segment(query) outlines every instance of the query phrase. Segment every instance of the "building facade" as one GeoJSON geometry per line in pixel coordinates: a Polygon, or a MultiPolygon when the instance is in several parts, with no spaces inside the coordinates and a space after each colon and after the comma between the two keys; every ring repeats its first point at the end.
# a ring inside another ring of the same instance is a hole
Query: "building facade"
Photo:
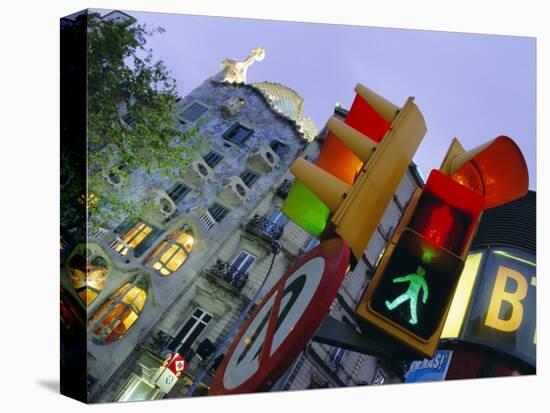
{"type": "MultiPolygon", "coordinates": [[[[182,171],[178,180],[171,180],[156,172],[132,171],[124,181],[114,171],[103,177],[114,191],[125,189],[131,194],[147,191],[154,201],[139,220],[122,222],[114,228],[62,229],[62,288],[65,295],[87,311],[87,356],[88,390],[90,400],[101,401],[153,399],[165,396],[151,380],[170,350],[186,355],[189,363],[180,383],[188,385],[222,337],[229,331],[245,307],[256,294],[269,270],[270,275],[264,286],[265,291],[282,275],[289,264],[307,248],[312,238],[284,217],[279,209],[290,186],[288,166],[300,154],[316,153],[318,145],[312,142],[317,132],[312,120],[301,116],[302,98],[294,91],[282,85],[266,82],[250,85],[246,83],[246,71],[252,63],[263,59],[264,49],[258,48],[244,61],[224,60],[221,73],[216,74],[179,101],[177,119],[182,131],[195,127],[202,142],[202,154],[182,171]],[[280,243],[281,248],[272,264],[274,243],[280,243]]],[[[122,117],[130,128],[133,121],[122,113],[122,117]]],[[[176,386],[174,392],[185,392],[185,386],[176,386]]]]}
{"type": "MultiPolygon", "coordinates": [[[[182,170],[177,179],[171,179],[156,171],[136,170],[122,176],[115,169],[101,176],[112,190],[148,196],[154,201],[138,220],[124,220],[111,228],[62,228],[61,250],[62,264],[61,289],[67,321],[78,317],[81,308],[86,316],[86,362],[88,400],[94,402],[142,400],[187,396],[190,386],[197,387],[192,395],[205,395],[219,360],[213,360],[216,349],[228,345],[250,301],[259,302],[292,263],[320,242],[285,217],[280,210],[293,179],[287,169],[299,154],[313,162],[324,142],[327,130],[318,131],[311,119],[302,115],[303,100],[297,92],[285,86],[269,82],[247,84],[247,71],[253,63],[265,59],[265,50],[257,48],[243,61],[227,59],[222,62],[222,71],[208,79],[178,102],[177,121],[182,132],[195,128],[201,144],[201,154],[182,170]],[[162,391],[156,382],[159,370],[171,351],[183,355],[189,364],[170,390],[162,391]]],[[[272,390],[286,390],[385,383],[400,380],[399,372],[374,358],[338,348],[311,342],[272,390]]],[[[422,181],[415,167],[411,165],[359,263],[348,273],[329,314],[353,325],[353,312],[414,190],[422,181]]],[[[113,12],[101,17],[107,21],[133,18],[123,13],[113,12]]],[[[121,109],[121,118],[130,129],[134,121],[121,109]]],[[[337,105],[334,114],[344,120],[348,112],[337,105]]]]}

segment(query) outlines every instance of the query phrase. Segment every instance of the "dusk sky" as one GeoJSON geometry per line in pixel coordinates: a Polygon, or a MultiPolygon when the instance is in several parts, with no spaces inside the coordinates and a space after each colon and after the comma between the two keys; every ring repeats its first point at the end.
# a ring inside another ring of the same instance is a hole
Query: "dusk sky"
{"type": "Polygon", "coordinates": [[[166,29],[166,33],[154,35],[148,42],[157,59],[163,59],[177,82],[179,95],[184,96],[220,69],[220,62],[225,58],[244,60],[257,45],[266,49],[266,58],[248,69],[248,83],[263,81],[277,82],[293,88],[304,98],[303,114],[312,118],[320,130],[332,114],[336,102],[349,109],[353,99],[355,84],[361,83],[398,105],[403,105],[408,96],[413,96],[426,120],[428,131],[414,158],[426,179],[431,169],[438,168],[452,138],[457,136],[467,150],[502,134],[512,137],[521,148],[529,167],[529,188],[536,190],[536,45],[535,38],[391,29],[351,26],[147,13],[127,12],[150,27],[160,26],[166,29]]]}

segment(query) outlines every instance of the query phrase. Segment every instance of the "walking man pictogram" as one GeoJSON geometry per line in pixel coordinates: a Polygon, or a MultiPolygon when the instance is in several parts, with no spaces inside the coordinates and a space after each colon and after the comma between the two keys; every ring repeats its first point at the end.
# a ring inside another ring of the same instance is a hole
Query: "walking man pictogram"
{"type": "Polygon", "coordinates": [[[406,292],[397,297],[391,302],[387,300],[385,302],[386,307],[391,311],[396,307],[408,300],[410,304],[410,318],[409,323],[413,325],[417,324],[417,310],[418,298],[421,288],[423,292],[422,301],[425,304],[428,298],[428,286],[424,277],[425,275],[425,269],[419,265],[416,272],[411,274],[393,279],[393,283],[409,282],[409,286],[406,292]]]}

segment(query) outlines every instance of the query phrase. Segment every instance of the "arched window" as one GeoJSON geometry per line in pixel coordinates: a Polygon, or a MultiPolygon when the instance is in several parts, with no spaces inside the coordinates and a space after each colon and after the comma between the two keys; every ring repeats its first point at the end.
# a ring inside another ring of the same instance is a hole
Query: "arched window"
{"type": "Polygon", "coordinates": [[[151,254],[146,261],[146,264],[151,265],[157,272],[163,276],[168,276],[181,267],[187,258],[193,247],[194,243],[194,238],[191,229],[186,226],[180,230],[171,233],[166,238],[151,254]]]}
{"type": "Polygon", "coordinates": [[[122,339],[128,331],[135,323],[139,317],[147,298],[147,289],[145,281],[142,276],[138,276],[131,282],[126,283],[108,298],[96,312],[90,321],[90,329],[92,333],[92,339],[97,344],[108,344],[122,339]]]}
{"type": "Polygon", "coordinates": [[[80,298],[86,306],[90,305],[97,297],[107,281],[108,275],[108,268],[106,260],[100,256],[96,256],[89,261],[81,254],[76,254],[71,259],[69,263],[70,279],[71,283],[75,289],[80,298]]]}

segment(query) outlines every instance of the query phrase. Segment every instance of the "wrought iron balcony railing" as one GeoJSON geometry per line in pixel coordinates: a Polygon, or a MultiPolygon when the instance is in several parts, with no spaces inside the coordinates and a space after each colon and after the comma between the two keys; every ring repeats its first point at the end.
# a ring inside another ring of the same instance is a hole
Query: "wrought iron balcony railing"
{"type": "Polygon", "coordinates": [[[248,273],[247,273],[228,263],[218,258],[215,264],[206,270],[206,274],[212,281],[217,283],[231,291],[237,293],[239,293],[246,284],[248,280],[248,273]]]}
{"type": "Polygon", "coordinates": [[[279,239],[283,232],[283,227],[279,225],[274,223],[266,218],[257,214],[247,223],[246,230],[251,233],[258,236],[264,240],[270,243],[279,239]]]}
{"type": "Polygon", "coordinates": [[[293,181],[289,180],[290,179],[286,179],[277,187],[276,194],[279,196],[284,199],[286,199],[290,190],[293,181]]]}

